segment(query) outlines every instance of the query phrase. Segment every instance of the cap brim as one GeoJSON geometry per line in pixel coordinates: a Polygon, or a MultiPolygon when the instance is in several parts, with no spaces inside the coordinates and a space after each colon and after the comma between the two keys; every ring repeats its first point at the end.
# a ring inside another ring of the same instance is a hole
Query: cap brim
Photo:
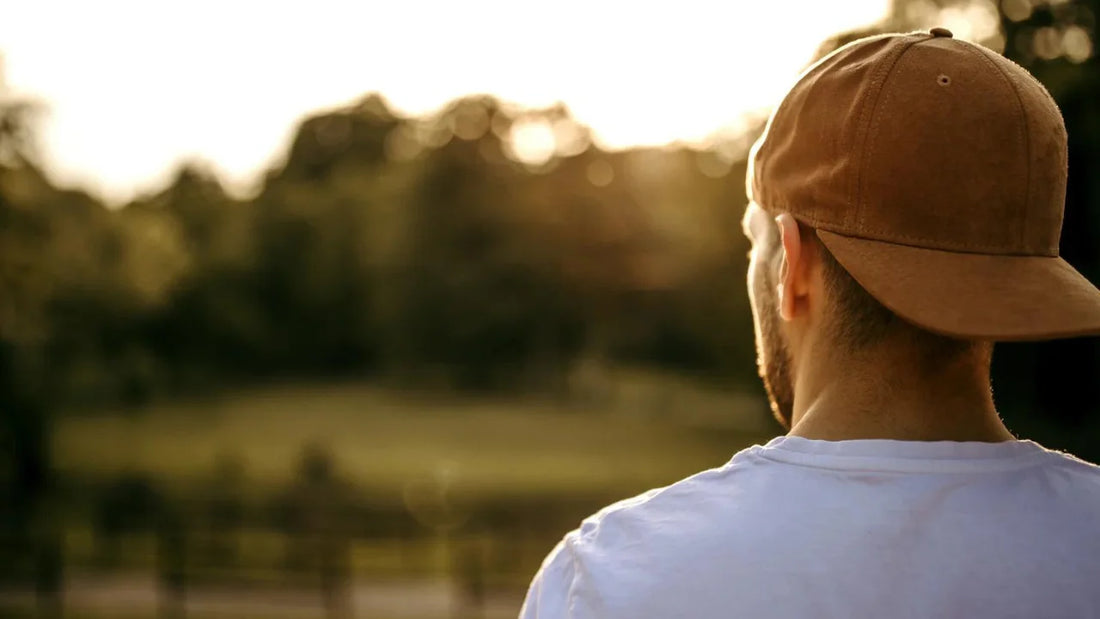
{"type": "Polygon", "coordinates": [[[878,301],[904,319],[929,331],[960,338],[988,340],[1040,340],[1100,334],[1100,290],[1060,257],[992,255],[935,250],[845,236],[819,229],[817,235],[841,265],[878,301]]]}

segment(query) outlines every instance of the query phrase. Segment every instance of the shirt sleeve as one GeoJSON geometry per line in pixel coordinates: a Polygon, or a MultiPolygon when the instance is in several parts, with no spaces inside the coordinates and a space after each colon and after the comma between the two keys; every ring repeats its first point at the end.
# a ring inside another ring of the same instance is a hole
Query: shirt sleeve
{"type": "Polygon", "coordinates": [[[571,590],[574,584],[575,572],[571,539],[578,534],[574,531],[568,535],[551,551],[534,577],[528,591],[519,615],[519,619],[562,619],[572,617],[570,606],[571,590]]]}

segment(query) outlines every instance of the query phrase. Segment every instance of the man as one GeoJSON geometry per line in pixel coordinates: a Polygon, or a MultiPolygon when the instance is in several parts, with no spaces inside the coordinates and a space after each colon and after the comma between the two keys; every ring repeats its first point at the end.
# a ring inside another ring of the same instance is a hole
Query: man
{"type": "Polygon", "coordinates": [[[777,617],[1100,617],[1100,468],[1011,435],[994,409],[989,378],[992,341],[1055,338],[1100,333],[1100,292],[1057,255],[1066,182],[1066,134],[1059,110],[1044,88],[1022,68],[939,27],[927,33],[869,37],[846,45],[807,69],[776,110],[750,156],[745,232],[753,244],[748,276],[760,369],[776,416],[789,434],[740,452],[726,465],[604,509],[565,537],[536,574],[521,614],[526,618],[777,617]]]}

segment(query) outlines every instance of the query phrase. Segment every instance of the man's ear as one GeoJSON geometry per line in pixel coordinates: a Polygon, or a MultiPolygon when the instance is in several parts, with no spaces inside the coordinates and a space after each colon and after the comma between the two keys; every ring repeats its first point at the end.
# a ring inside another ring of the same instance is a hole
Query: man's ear
{"type": "Polygon", "coordinates": [[[782,259],[779,272],[777,296],[780,316],[786,321],[790,321],[807,308],[806,297],[808,290],[808,262],[798,221],[788,214],[781,214],[774,219],[779,229],[782,247],[782,259]]]}

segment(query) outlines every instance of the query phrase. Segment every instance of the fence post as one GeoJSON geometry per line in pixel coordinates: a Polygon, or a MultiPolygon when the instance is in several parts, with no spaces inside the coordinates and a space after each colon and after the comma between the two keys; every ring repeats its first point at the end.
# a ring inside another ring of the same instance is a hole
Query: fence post
{"type": "Polygon", "coordinates": [[[51,530],[38,544],[34,578],[39,618],[60,619],[63,615],[63,603],[62,592],[64,563],[63,550],[60,532],[51,530]]]}
{"type": "Polygon", "coordinates": [[[158,598],[159,604],[158,615],[163,619],[184,619],[186,614],[187,556],[187,542],[184,522],[170,507],[166,507],[158,529],[157,559],[158,575],[158,598]]]}

